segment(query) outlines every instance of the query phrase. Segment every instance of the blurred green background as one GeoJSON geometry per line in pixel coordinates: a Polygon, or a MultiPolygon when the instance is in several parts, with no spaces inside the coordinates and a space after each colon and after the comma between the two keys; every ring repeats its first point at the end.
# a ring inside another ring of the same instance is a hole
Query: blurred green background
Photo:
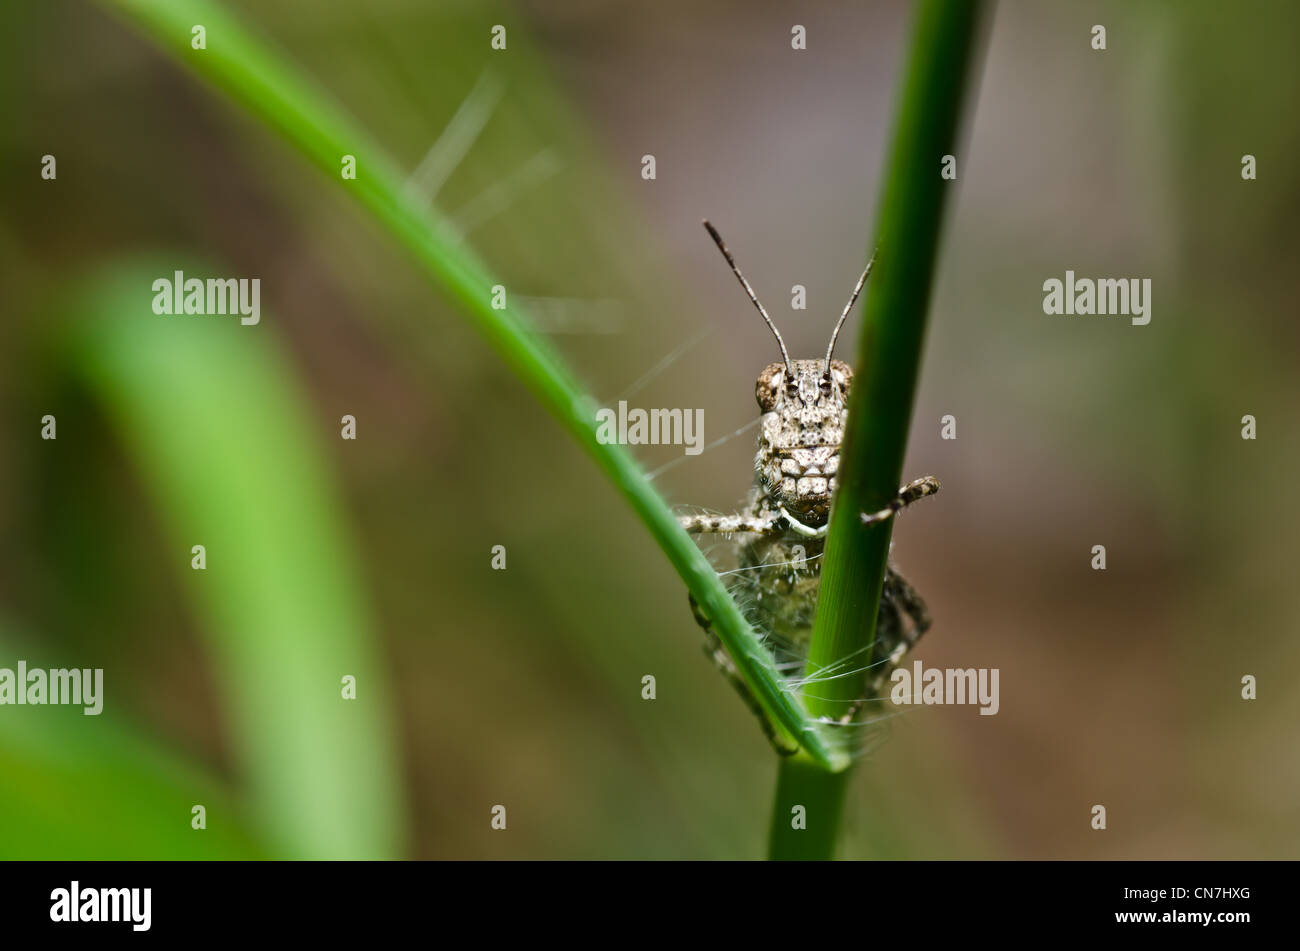
{"type": "MultiPolygon", "coordinates": [[[[762,855],[776,763],[750,715],[705,659],[681,584],[615,491],[345,191],[98,6],[72,0],[8,4],[0,167],[0,663],[105,668],[105,715],[58,707],[0,707],[0,857],[750,858],[762,855]],[[148,283],[173,271],[261,278],[262,324],[154,317],[148,283]],[[190,546],[203,543],[210,568],[192,572],[190,546]],[[344,413],[358,419],[356,442],[338,438],[344,413]],[[344,674],[359,678],[356,701],[338,698],[344,674]],[[508,830],[489,828],[493,805],[508,807],[508,830]],[[57,416],[58,440],[39,438],[43,415],[57,416]],[[190,829],[193,804],[208,808],[207,830],[190,829]],[[57,157],[57,180],[41,180],[42,155],[57,157]],[[492,546],[507,547],[508,569],[491,570],[492,546]],[[658,699],[641,700],[643,675],[657,677],[658,699]]],[[[936,706],[908,711],[854,777],[843,856],[927,858],[1294,858],[1300,851],[1297,602],[1296,306],[1300,7],[1282,3],[1024,3],[997,6],[950,215],[906,473],[939,475],[944,494],[900,518],[893,556],[927,598],[936,622],[916,654],[927,666],[1000,667],[1001,712],[936,706]],[[1043,316],[1041,283],[1065,273],[1153,279],[1152,323],[1043,316]],[[1239,699],[1243,674],[1259,678],[1259,700],[1239,699]],[[1108,830],[1089,828],[1092,804],[1108,807],[1108,830]],[[1092,545],[1107,545],[1107,571],[1089,569],[1092,545]],[[942,415],[958,417],[957,441],[939,439],[942,415]],[[1245,153],[1258,157],[1258,181],[1240,179],[1245,153]],[[1239,438],[1245,413],[1258,417],[1258,440],[1239,438]],[[1089,48],[1095,23],[1107,26],[1107,51],[1089,48]]],[[[435,195],[433,201],[548,331],[599,400],[616,401],[669,353],[681,355],[635,390],[635,406],[703,407],[708,441],[754,419],[753,379],[776,351],[698,223],[715,220],[798,357],[818,354],[864,260],[908,19],[905,4],[525,4],[244,0],[224,5],[314,78],[435,195]],[[790,310],[790,285],[807,286],[808,310],[790,310]],[[791,24],[807,26],[808,50],[790,50],[791,24]],[[489,49],[492,25],[507,25],[507,51],[489,49]],[[657,156],[657,180],[640,178],[645,153],[657,156]]],[[[671,503],[732,510],[752,473],[753,431],[671,468],[656,480],[671,503]]],[[[680,447],[641,447],[650,469],[680,458],[680,447]]]]}

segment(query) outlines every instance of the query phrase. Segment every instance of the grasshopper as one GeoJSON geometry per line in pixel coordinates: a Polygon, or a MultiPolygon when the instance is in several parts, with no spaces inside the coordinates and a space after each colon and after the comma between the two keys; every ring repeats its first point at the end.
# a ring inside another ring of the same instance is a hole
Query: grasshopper
{"type": "MultiPolygon", "coordinates": [[[[741,272],[718,231],[706,220],[704,225],[778,343],[783,361],[766,366],[756,380],[756,399],[762,415],[754,466],[756,474],[743,512],[732,515],[697,514],[680,518],[688,533],[727,535],[735,546],[739,566],[731,592],[772,651],[779,670],[801,677],[806,662],[820,585],[821,564],[848,411],[847,398],[854,374],[848,364],[832,358],[836,340],[870,273],[875,256],[869,261],[834,329],[824,359],[791,360],[780,333],[741,272]]],[[[833,676],[851,669],[870,668],[868,699],[875,698],[900,659],[931,625],[925,603],[890,561],[884,577],[871,659],[850,658],[817,676],[833,676]]],[[[692,596],[691,610],[706,634],[706,651],[759,717],[766,733],[783,755],[796,751],[785,745],[738,674],[735,665],[692,596]]],[[[904,485],[885,509],[859,515],[866,525],[888,519],[909,505],[940,490],[939,480],[927,476],[904,485]]],[[[836,723],[850,723],[863,701],[856,701],[836,723]]]]}

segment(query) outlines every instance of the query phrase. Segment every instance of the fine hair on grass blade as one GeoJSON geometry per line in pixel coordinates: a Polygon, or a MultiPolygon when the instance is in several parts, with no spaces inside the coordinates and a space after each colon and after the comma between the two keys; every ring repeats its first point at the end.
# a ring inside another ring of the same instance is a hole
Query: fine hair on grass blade
{"type": "Polygon", "coordinates": [[[145,32],[164,50],[195,70],[267,124],[321,170],[335,186],[349,190],[383,228],[414,259],[491,344],[536,397],[595,460],[651,534],[694,597],[732,657],[738,673],[781,735],[799,745],[807,756],[829,769],[845,769],[849,760],[834,750],[821,725],[807,713],[799,699],[788,691],[770,655],[710,565],[630,454],[622,446],[599,440],[595,404],[547,342],[528,329],[530,323],[511,301],[499,309],[492,306],[492,288],[500,283],[444,218],[414,201],[404,175],[344,112],[268,45],[254,38],[227,10],[209,0],[99,0],[145,32]],[[200,56],[190,46],[192,25],[205,24],[208,42],[200,56]],[[338,172],[344,155],[355,160],[356,178],[344,181],[338,172]]]}

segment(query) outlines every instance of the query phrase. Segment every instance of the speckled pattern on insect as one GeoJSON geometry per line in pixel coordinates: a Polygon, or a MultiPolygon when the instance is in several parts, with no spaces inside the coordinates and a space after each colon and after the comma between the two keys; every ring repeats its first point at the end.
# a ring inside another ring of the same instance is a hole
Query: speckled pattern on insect
{"type": "MultiPolygon", "coordinates": [[[[736,543],[738,565],[730,590],[752,624],[763,636],[779,668],[792,677],[803,674],[820,585],[821,558],[835,492],[853,374],[850,366],[832,357],[836,339],[870,272],[869,261],[835,327],[824,359],[790,360],[782,338],[711,223],[703,222],[779,344],[783,361],[770,364],[757,376],[755,396],[762,415],[753,483],[744,511],[734,515],[697,514],[680,519],[687,532],[729,535],[736,543]]],[[[874,697],[898,661],[931,624],[923,601],[891,563],[886,568],[870,665],[853,662],[852,667],[870,666],[869,689],[874,697]]],[[[777,736],[692,597],[691,607],[708,637],[706,649],[757,714],[774,743],[777,736]]],[[[888,519],[913,502],[939,491],[939,481],[929,476],[905,485],[885,509],[859,515],[864,524],[888,519]]],[[[859,705],[848,708],[840,722],[850,722],[859,705]]],[[[781,753],[794,752],[778,743],[781,753]]]]}

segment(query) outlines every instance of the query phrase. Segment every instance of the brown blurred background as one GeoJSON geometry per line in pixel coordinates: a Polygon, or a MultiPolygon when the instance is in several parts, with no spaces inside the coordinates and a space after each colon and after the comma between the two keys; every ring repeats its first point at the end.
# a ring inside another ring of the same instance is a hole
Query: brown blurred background
{"type": "MultiPolygon", "coordinates": [[[[995,13],[948,220],[906,473],[938,475],[944,492],[899,519],[893,555],[927,599],[936,622],[917,653],[927,666],[1000,667],[1001,711],[989,718],[966,706],[912,709],[857,772],[842,855],[929,858],[1296,858],[1300,841],[1296,623],[1296,333],[1298,8],[1282,3],[1000,3],[995,13]],[[1152,279],[1152,322],[1044,316],[1041,284],[1065,273],[1152,279]],[[1258,677],[1259,700],[1240,699],[1242,675],[1258,677]],[[1107,806],[1108,830],[1089,828],[1092,804],[1107,806]],[[1258,440],[1240,439],[1242,415],[1257,416],[1258,440]],[[958,439],[939,439],[942,415],[956,415],[958,439]],[[1258,157],[1258,181],[1240,178],[1245,153],[1258,157]],[[1107,546],[1107,571],[1090,570],[1094,544],[1107,546]],[[1096,23],[1107,26],[1107,50],[1089,48],[1096,23]]],[[[10,8],[0,194],[4,335],[0,358],[0,612],[31,641],[108,651],[125,663],[117,707],[165,746],[240,786],[208,658],[147,493],[108,425],[86,423],[73,468],[50,473],[32,434],[60,370],[43,362],[45,305],[66,281],[119,254],[146,249],[200,254],[221,272],[262,278],[263,327],[290,353],[338,485],[392,692],[411,857],[760,857],[776,764],[749,714],[705,659],[680,581],[606,481],[395,245],[345,196],[265,130],[93,4],[54,0],[10,8]],[[39,156],[59,155],[58,185],[39,180],[39,156]],[[508,834],[487,828],[492,803],[509,805],[508,834]],[[336,419],[357,416],[358,442],[340,442],[336,419]],[[60,518],[94,536],[61,545],[60,518]],[[658,700],[639,699],[645,673],[657,676],[658,700]],[[495,544],[507,546],[508,570],[490,570],[495,544]]],[[[465,101],[484,125],[434,200],[513,290],[527,297],[597,398],[613,401],[666,354],[697,340],[635,395],[637,406],[704,407],[707,441],[754,419],[753,379],[776,350],[698,222],[716,222],[797,356],[820,354],[868,248],[908,21],[904,3],[426,4],[408,0],[310,4],[244,0],[226,5],[327,89],[404,167],[414,169],[465,101]],[[487,32],[506,23],[508,52],[493,54],[487,32]],[[791,285],[807,286],[808,310],[790,310],[791,285]],[[793,23],[807,26],[808,50],[789,49],[793,23]],[[656,181],[639,176],[645,153],[657,157],[656,181]]],[[[753,432],[669,469],[656,481],[671,503],[731,510],[749,486],[753,432]]],[[[678,447],[643,447],[650,469],[676,458],[678,447]]],[[[853,354],[853,319],[838,352],[853,354]]]]}

